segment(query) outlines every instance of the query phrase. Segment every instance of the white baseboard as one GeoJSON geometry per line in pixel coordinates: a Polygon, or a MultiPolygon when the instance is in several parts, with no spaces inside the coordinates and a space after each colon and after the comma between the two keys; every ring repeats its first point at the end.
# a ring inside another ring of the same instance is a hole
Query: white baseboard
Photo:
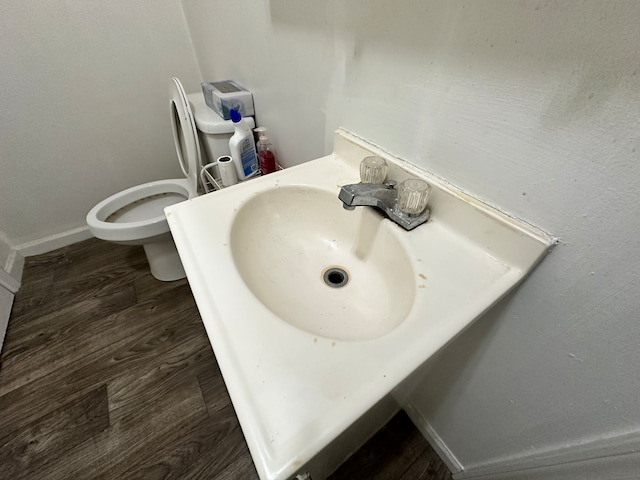
{"type": "Polygon", "coordinates": [[[467,466],[464,471],[453,475],[455,480],[606,480],[636,479],[640,478],[640,429],[630,431],[616,432],[570,445],[559,446],[524,455],[495,459],[480,464],[467,466]]]}
{"type": "Polygon", "coordinates": [[[428,421],[421,413],[398,389],[393,392],[394,397],[398,403],[405,411],[413,423],[429,443],[434,450],[447,466],[453,474],[460,472],[464,469],[458,460],[428,421]]]}
{"type": "Polygon", "coordinates": [[[14,298],[14,295],[8,290],[0,287],[0,352],[2,349],[2,347],[10,316],[12,306],[14,298]]]}
{"type": "Polygon", "coordinates": [[[87,226],[83,226],[78,228],[25,243],[16,246],[12,246],[7,242],[3,242],[2,247],[3,254],[8,252],[7,258],[0,259],[5,261],[4,266],[0,260],[0,286],[6,289],[12,293],[16,293],[20,288],[25,259],[25,257],[37,255],[49,252],[93,237],[87,226]]]}
{"type": "Polygon", "coordinates": [[[625,431],[618,431],[566,445],[555,446],[526,454],[490,459],[485,462],[463,466],[421,412],[398,389],[392,394],[399,404],[406,412],[416,427],[428,441],[451,471],[455,480],[628,480],[640,478],[640,425],[625,431]]]}
{"type": "Polygon", "coordinates": [[[16,293],[20,287],[24,262],[24,258],[11,244],[6,237],[3,232],[0,232],[0,286],[12,293],[16,293]]]}
{"type": "Polygon", "coordinates": [[[21,285],[20,281],[2,269],[0,269],[0,288],[3,288],[13,294],[17,293],[21,285]]]}
{"type": "Polygon", "coordinates": [[[23,257],[33,256],[49,252],[93,237],[87,226],[83,226],[67,231],[18,245],[14,247],[23,257]]]}

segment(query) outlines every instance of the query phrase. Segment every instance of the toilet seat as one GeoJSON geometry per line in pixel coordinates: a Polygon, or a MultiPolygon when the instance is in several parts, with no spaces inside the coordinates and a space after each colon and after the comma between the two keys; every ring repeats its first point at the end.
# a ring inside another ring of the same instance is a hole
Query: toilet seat
{"type": "Polygon", "coordinates": [[[179,79],[175,77],[171,79],[170,88],[170,98],[171,120],[173,136],[180,167],[184,174],[192,183],[197,190],[197,182],[201,160],[201,153],[195,121],[187,96],[179,79]]]}
{"type": "Polygon", "coordinates": [[[164,207],[189,199],[191,195],[191,187],[187,179],[172,179],[150,182],[135,186],[117,193],[97,204],[87,215],[88,226],[96,237],[113,242],[141,244],[158,236],[170,232],[164,213],[164,207]]]}

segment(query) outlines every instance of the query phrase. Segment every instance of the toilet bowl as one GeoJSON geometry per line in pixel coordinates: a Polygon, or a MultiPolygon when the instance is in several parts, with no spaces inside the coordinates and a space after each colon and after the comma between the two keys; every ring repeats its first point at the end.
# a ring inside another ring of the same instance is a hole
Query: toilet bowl
{"type": "MultiPolygon", "coordinates": [[[[199,171],[204,162],[201,147],[201,143],[193,113],[209,118],[210,112],[193,112],[192,109],[209,108],[203,102],[196,107],[189,100],[178,78],[173,78],[170,84],[170,104],[173,135],[180,166],[186,178],[154,181],[132,187],[117,193],[102,201],[92,208],[87,215],[86,222],[93,235],[100,239],[116,243],[132,245],[143,245],[152,275],[159,280],[166,281],[178,280],[186,276],[172,238],[164,212],[165,207],[197,196],[199,171]]],[[[210,144],[214,142],[216,149],[210,150],[207,155],[228,155],[228,140],[233,132],[233,123],[219,118],[214,134],[208,135],[216,138],[203,143],[210,144]]],[[[198,94],[193,94],[188,96],[196,99],[198,94]]]]}

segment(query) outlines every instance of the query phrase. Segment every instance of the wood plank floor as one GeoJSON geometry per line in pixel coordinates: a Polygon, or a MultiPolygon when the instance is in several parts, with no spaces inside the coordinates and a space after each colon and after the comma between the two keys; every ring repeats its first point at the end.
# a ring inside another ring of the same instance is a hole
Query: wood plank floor
{"type": "MultiPolygon", "coordinates": [[[[150,275],[141,247],[120,246],[94,239],[26,260],[22,287],[16,297],[2,353],[0,372],[0,479],[21,479],[245,479],[254,480],[258,478],[187,282],[159,282],[150,275]]],[[[399,414],[333,474],[331,480],[351,479],[430,480],[451,479],[450,473],[403,412],[399,414]]]]}

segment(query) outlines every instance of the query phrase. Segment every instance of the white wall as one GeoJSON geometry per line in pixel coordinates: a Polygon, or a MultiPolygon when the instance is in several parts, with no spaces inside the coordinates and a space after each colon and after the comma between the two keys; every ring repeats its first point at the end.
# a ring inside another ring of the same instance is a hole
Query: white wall
{"type": "Polygon", "coordinates": [[[340,49],[334,47],[334,29],[328,18],[332,3],[306,1],[300,2],[281,1],[263,2],[238,1],[234,2],[216,1],[183,0],[183,6],[204,80],[233,79],[252,91],[256,110],[256,120],[259,125],[268,127],[280,163],[289,166],[313,159],[331,151],[333,142],[333,130],[341,124],[334,116],[328,103],[337,55],[341,55],[340,49]]]}
{"type": "Polygon", "coordinates": [[[553,451],[640,430],[639,268],[640,163],[640,4],[633,1],[609,2],[408,1],[238,1],[184,0],[184,8],[203,76],[207,79],[235,78],[254,92],[258,122],[271,128],[283,164],[291,165],[328,153],[334,127],[343,126],[492,203],[559,236],[560,245],[519,289],[457,340],[431,366],[418,373],[419,388],[408,392],[411,403],[469,473],[553,451]]]}
{"type": "Polygon", "coordinates": [[[1,0],[0,33],[0,81],[3,93],[0,111],[0,196],[0,227],[12,244],[19,247],[84,226],[86,212],[99,201],[124,188],[150,180],[180,176],[171,133],[168,101],[169,80],[173,75],[182,78],[191,91],[199,89],[199,71],[179,0],[109,1],[104,2],[73,0],[58,2],[40,0],[25,2],[1,0]]]}

